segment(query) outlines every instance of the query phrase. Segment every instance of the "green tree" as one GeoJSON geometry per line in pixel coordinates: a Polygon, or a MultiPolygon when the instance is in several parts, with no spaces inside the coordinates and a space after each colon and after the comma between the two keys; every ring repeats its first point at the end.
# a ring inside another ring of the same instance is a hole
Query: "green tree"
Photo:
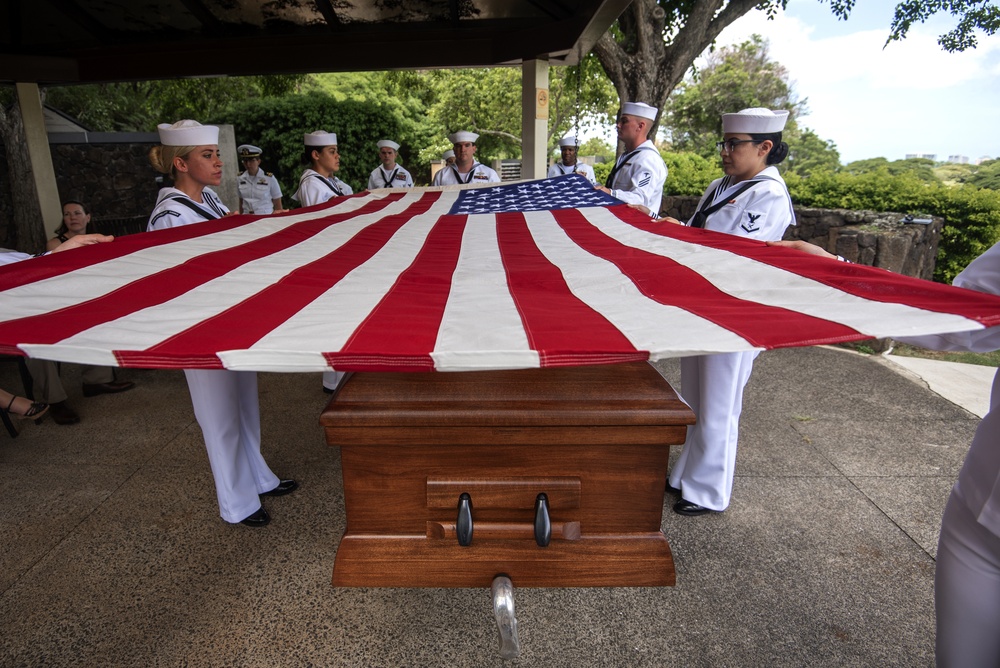
{"type": "Polygon", "coordinates": [[[798,124],[797,117],[807,113],[806,100],[799,100],[788,80],[787,69],[769,57],[768,42],[757,35],[739,45],[721,48],[709,55],[706,65],[678,87],[668,100],[664,124],[668,129],[675,150],[690,151],[717,161],[718,153],[715,144],[722,135],[722,114],[747,107],[763,107],[789,110],[790,118],[782,136],[790,148],[788,159],[779,169],[805,174],[818,169],[836,170],[840,164],[839,154],[834,143],[822,139],[813,131],[798,124]]]}
{"type": "Polygon", "coordinates": [[[243,136],[258,138],[254,141],[268,157],[268,166],[279,178],[283,191],[290,196],[297,189],[299,176],[305,167],[303,137],[305,133],[321,129],[336,133],[342,158],[338,177],[358,191],[366,187],[369,174],[377,163],[373,146],[373,137],[401,137],[401,128],[397,118],[386,104],[351,99],[337,100],[330,95],[316,91],[305,94],[295,94],[265,100],[253,99],[234,105],[227,111],[223,120],[234,125],[243,136]]]}
{"type": "Polygon", "coordinates": [[[934,171],[935,165],[934,161],[924,158],[911,158],[889,162],[886,158],[879,157],[851,162],[843,168],[846,172],[858,175],[884,171],[893,176],[910,175],[927,184],[937,184],[941,182],[934,171]]]}
{"type": "Polygon", "coordinates": [[[715,144],[722,135],[721,114],[749,107],[763,107],[788,110],[793,120],[806,112],[806,100],[799,101],[788,81],[788,73],[784,67],[770,58],[768,42],[758,35],[753,35],[750,39],[737,46],[723,47],[709,54],[706,65],[701,70],[693,70],[691,77],[678,86],[667,102],[664,122],[676,150],[695,152],[705,157],[717,156],[715,144]]]}
{"type": "Polygon", "coordinates": [[[972,186],[994,190],[1000,190],[1000,159],[985,161],[978,166],[974,173],[969,176],[967,183],[972,186]]]}
{"type": "Polygon", "coordinates": [[[159,123],[172,122],[187,118],[205,122],[216,122],[230,105],[250,99],[261,99],[283,95],[296,89],[305,79],[305,75],[268,75],[262,76],[145,81],[53,87],[47,89],[47,103],[77,119],[85,126],[95,131],[109,132],[122,131],[152,132],[159,123]]]}
{"type": "Polygon", "coordinates": [[[976,166],[971,164],[945,163],[934,168],[935,176],[944,184],[953,186],[968,182],[970,178],[976,171],[976,166]]]}
{"type": "Polygon", "coordinates": [[[815,173],[806,178],[791,174],[785,178],[793,200],[799,206],[892,212],[940,216],[946,221],[940,240],[935,272],[935,280],[948,283],[969,263],[1000,239],[1000,192],[968,186],[948,187],[940,183],[930,183],[921,178],[918,171],[908,170],[891,173],[887,163],[856,173],[848,171],[815,173]]]}
{"type": "MultiPolygon", "coordinates": [[[[755,7],[773,15],[787,7],[787,0],[634,0],[619,17],[614,26],[597,41],[593,51],[614,85],[621,101],[644,101],[662,109],[670,93],[681,81],[698,56],[713,43],[725,28],[755,7]]],[[[942,36],[939,42],[947,51],[962,50],[976,46],[976,33],[980,30],[992,35],[1000,24],[1000,10],[993,3],[982,0],[906,0],[897,5],[887,42],[904,38],[910,27],[941,11],[947,11],[957,18],[958,24],[954,30],[942,36]]],[[[827,2],[836,18],[847,19],[856,0],[820,0],[827,2]]]]}
{"type": "Polygon", "coordinates": [[[839,151],[833,141],[821,139],[813,130],[806,128],[796,133],[792,132],[787,134],[786,141],[789,145],[789,154],[785,162],[785,174],[792,173],[804,176],[820,171],[835,171],[841,168],[839,151]]]}
{"type": "Polygon", "coordinates": [[[664,194],[678,196],[701,196],[713,180],[724,175],[717,156],[709,159],[695,153],[660,152],[668,169],[668,177],[664,186],[664,194]]]}

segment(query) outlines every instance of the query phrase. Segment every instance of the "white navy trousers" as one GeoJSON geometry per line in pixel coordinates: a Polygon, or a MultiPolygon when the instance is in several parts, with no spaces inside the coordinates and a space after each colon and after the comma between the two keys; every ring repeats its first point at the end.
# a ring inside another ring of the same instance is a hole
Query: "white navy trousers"
{"type": "Polygon", "coordinates": [[[276,488],[280,481],[270,469],[261,454],[260,420],[257,378],[256,372],[207,369],[185,370],[195,415],[203,434],[216,488],[221,517],[227,522],[237,523],[257,511],[262,506],[258,495],[276,488]]]}

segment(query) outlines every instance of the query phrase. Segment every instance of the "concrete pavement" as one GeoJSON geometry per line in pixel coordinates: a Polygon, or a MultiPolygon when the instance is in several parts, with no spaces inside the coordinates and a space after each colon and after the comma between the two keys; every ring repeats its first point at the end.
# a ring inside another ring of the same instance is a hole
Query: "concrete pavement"
{"type": "MultiPolygon", "coordinates": [[[[978,422],[978,416],[889,367],[890,362],[834,349],[810,348],[766,352],[760,357],[748,388],[732,506],[723,514],[692,518],[672,514],[673,496],[665,495],[663,529],[674,552],[678,584],[672,588],[515,589],[522,657],[512,664],[499,659],[489,591],[481,589],[335,589],[329,584],[336,546],[345,525],[338,450],[326,446],[317,418],[325,403],[317,374],[260,374],[265,455],[277,474],[301,481],[298,493],[266,501],[273,523],[262,530],[228,525],[219,520],[210,470],[181,372],[126,370],[120,376],[138,384],[130,393],[81,398],[78,369],[65,364],[64,378],[82,422],[75,426],[27,425],[18,440],[0,436],[0,619],[0,666],[650,666],[932,666],[934,637],[932,586],[937,533],[943,507],[978,422]]],[[[13,362],[1,360],[0,387],[21,388],[13,362]]],[[[676,385],[677,363],[656,365],[676,385]]]]}

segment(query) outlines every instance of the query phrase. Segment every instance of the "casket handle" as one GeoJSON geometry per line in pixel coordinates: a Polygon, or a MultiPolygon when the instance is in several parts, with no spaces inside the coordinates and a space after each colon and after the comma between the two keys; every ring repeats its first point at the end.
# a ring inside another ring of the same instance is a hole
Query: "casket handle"
{"type": "Polygon", "coordinates": [[[471,496],[467,493],[462,493],[459,498],[458,507],[458,515],[456,525],[456,530],[459,546],[467,546],[471,545],[473,536],[473,529],[472,506],[471,496]]]}
{"type": "Polygon", "coordinates": [[[547,547],[551,541],[552,529],[548,506],[548,499],[546,493],[541,493],[536,496],[535,507],[534,532],[536,542],[539,547],[547,547]]]}

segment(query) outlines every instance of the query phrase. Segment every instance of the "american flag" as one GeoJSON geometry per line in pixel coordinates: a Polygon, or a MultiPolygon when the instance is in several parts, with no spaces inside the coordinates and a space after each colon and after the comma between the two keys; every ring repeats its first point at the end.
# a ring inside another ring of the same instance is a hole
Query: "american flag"
{"type": "Polygon", "coordinates": [[[817,258],[741,238],[654,221],[596,190],[579,175],[458,192],[423,190],[368,192],[273,216],[236,216],[127,238],[0,267],[0,352],[95,365],[154,368],[220,368],[267,371],[377,370],[384,371],[450,371],[599,364],[721,352],[811,345],[880,337],[964,331],[1000,324],[1000,298],[900,276],[887,271],[817,258]]]}

